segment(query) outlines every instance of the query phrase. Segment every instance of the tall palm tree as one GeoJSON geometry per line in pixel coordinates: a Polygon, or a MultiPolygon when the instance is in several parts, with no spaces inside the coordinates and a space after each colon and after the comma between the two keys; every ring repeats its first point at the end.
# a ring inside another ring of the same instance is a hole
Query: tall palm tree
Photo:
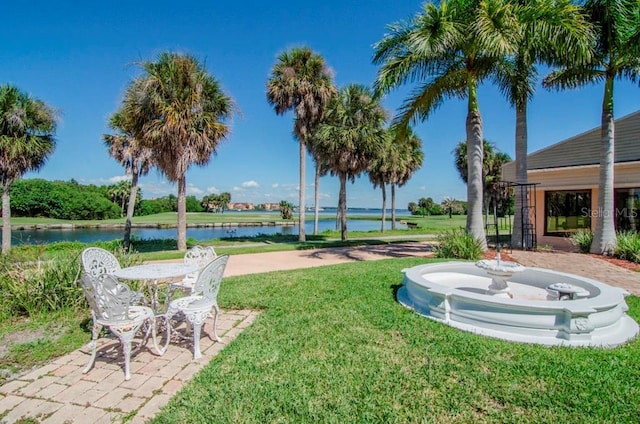
{"type": "MultiPolygon", "coordinates": [[[[332,81],[332,74],[322,57],[306,47],[291,49],[280,54],[277,62],[273,67],[267,83],[267,101],[274,107],[276,114],[281,115],[293,110],[295,116],[294,123],[294,133],[299,142],[300,178],[299,205],[299,241],[305,241],[305,162],[307,145],[315,128],[322,118],[326,106],[330,99],[337,91],[332,81]]],[[[318,210],[319,170],[316,162],[316,178],[315,182],[316,198],[316,215],[318,210]]]]}
{"type": "Polygon", "coordinates": [[[395,24],[389,27],[390,31],[375,47],[374,63],[382,65],[378,72],[375,88],[377,93],[385,93],[406,83],[422,82],[405,101],[395,122],[400,129],[406,128],[411,121],[424,120],[448,98],[466,98],[468,103],[466,123],[469,182],[467,186],[468,213],[466,229],[486,247],[486,238],[482,217],[482,185],[483,129],[477,90],[479,84],[498,70],[499,63],[507,56],[514,53],[520,35],[515,12],[512,5],[503,0],[451,0],[438,3],[425,3],[422,10],[409,22],[395,24]]]}
{"type": "Polygon", "coordinates": [[[381,149],[385,138],[385,130],[383,126],[386,119],[385,113],[379,102],[373,95],[370,89],[362,85],[350,84],[341,89],[338,95],[332,99],[327,108],[324,119],[317,128],[314,134],[314,143],[323,155],[322,160],[328,167],[332,175],[338,175],[340,182],[340,187],[338,209],[341,222],[341,240],[347,240],[347,223],[346,184],[347,180],[354,181],[357,176],[367,170],[376,156],[376,152],[381,149]]]}
{"type": "Polygon", "coordinates": [[[402,187],[408,182],[417,170],[421,168],[424,157],[421,140],[413,131],[411,127],[407,127],[404,131],[399,131],[392,127],[390,130],[394,143],[397,147],[397,152],[395,168],[391,181],[391,229],[396,229],[396,187],[402,187]]]}
{"type": "MultiPolygon", "coordinates": [[[[527,107],[533,96],[538,77],[536,64],[543,63],[550,65],[557,63],[578,62],[590,57],[590,44],[593,36],[590,25],[579,7],[575,5],[569,0],[511,0],[516,8],[522,36],[517,46],[517,50],[507,63],[497,81],[509,101],[515,108],[515,120],[516,183],[527,184],[527,152],[528,148],[527,117],[527,107]]],[[[522,229],[528,216],[520,213],[522,207],[528,205],[528,200],[521,197],[526,194],[527,190],[516,190],[515,211],[511,245],[516,248],[531,247],[523,245],[522,229]]]]}
{"type": "Polygon", "coordinates": [[[146,74],[143,78],[139,102],[141,109],[132,115],[143,117],[144,136],[140,138],[142,146],[152,149],[154,162],[160,171],[172,182],[178,182],[178,249],[186,252],[186,172],[192,164],[205,166],[216,152],[220,142],[228,136],[230,129],[226,122],[231,118],[233,105],[231,98],[225,94],[219,84],[193,56],[171,53],[162,53],[155,62],[146,62],[142,65],[146,74]]]}
{"type": "Polygon", "coordinates": [[[2,190],[2,216],[3,220],[2,243],[2,253],[7,254],[11,248],[11,231],[10,188],[12,184],[28,171],[39,170],[53,152],[55,148],[56,113],[52,108],[40,100],[33,98],[12,85],[0,85],[0,183],[2,190]]]}
{"type": "Polygon", "coordinates": [[[397,151],[391,137],[387,134],[380,149],[376,153],[367,170],[370,182],[373,184],[374,188],[380,187],[382,192],[381,223],[381,232],[385,232],[386,214],[386,187],[393,177],[396,169],[394,158],[398,156],[397,151]]]}
{"type": "Polygon", "coordinates": [[[129,249],[133,216],[138,192],[138,178],[147,174],[153,165],[152,150],[142,144],[140,140],[144,136],[144,132],[138,123],[144,121],[144,117],[135,116],[136,111],[141,111],[139,103],[142,80],[138,79],[129,86],[120,109],[109,118],[109,127],[118,133],[114,134],[105,134],[103,137],[110,156],[117,160],[125,168],[125,172],[132,176],[126,215],[123,245],[125,250],[129,249]]]}
{"type": "Polygon", "coordinates": [[[589,61],[582,63],[569,63],[561,69],[553,72],[543,80],[543,85],[558,89],[571,89],[590,84],[604,83],[604,92],[602,106],[600,172],[598,195],[598,207],[594,237],[591,247],[591,253],[610,254],[616,245],[614,202],[614,80],[626,78],[636,82],[640,74],[640,2],[636,0],[587,0],[584,6],[586,12],[596,31],[596,38],[593,55],[589,61]]]}

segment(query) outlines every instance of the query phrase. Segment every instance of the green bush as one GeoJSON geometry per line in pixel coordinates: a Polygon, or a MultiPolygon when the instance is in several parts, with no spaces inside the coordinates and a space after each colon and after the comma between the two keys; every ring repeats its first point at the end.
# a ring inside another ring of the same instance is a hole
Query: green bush
{"type": "Polygon", "coordinates": [[[640,263],[640,233],[631,231],[626,232],[621,232],[617,234],[617,245],[613,253],[615,257],[631,261],[636,263],[640,263]]]}
{"type": "Polygon", "coordinates": [[[451,258],[471,260],[478,260],[482,255],[483,251],[481,241],[477,240],[474,236],[463,229],[449,230],[439,234],[437,238],[438,244],[434,250],[435,256],[439,258],[451,258]]]}
{"type": "Polygon", "coordinates": [[[593,232],[589,230],[578,230],[578,231],[570,235],[569,239],[572,244],[578,248],[581,253],[589,253],[590,249],[594,236],[593,232]]]}
{"type": "Polygon", "coordinates": [[[18,316],[31,316],[39,313],[78,307],[83,304],[82,292],[76,280],[81,268],[79,250],[53,260],[26,262],[12,262],[4,259],[0,265],[0,320],[18,316]]]}

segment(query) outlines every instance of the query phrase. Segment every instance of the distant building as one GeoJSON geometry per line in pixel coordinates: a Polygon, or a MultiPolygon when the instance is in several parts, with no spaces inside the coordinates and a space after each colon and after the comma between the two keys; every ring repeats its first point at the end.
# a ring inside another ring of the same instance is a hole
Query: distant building
{"type": "MultiPolygon", "coordinates": [[[[530,199],[530,203],[535,211],[534,229],[538,244],[554,244],[554,237],[563,237],[581,229],[594,229],[598,207],[601,137],[601,129],[598,127],[527,155],[528,183],[535,183],[535,199],[530,199]]],[[[615,121],[614,172],[614,207],[616,230],[640,230],[640,110],[615,121]]],[[[516,161],[503,165],[503,180],[508,181],[516,181],[516,161]]]]}
{"type": "Polygon", "coordinates": [[[249,202],[250,203],[244,202],[229,202],[227,206],[228,211],[229,210],[235,210],[239,211],[240,210],[254,210],[254,204],[249,202]]]}
{"type": "Polygon", "coordinates": [[[281,208],[280,207],[279,203],[264,203],[257,205],[256,209],[271,210],[278,210],[281,208]]]}

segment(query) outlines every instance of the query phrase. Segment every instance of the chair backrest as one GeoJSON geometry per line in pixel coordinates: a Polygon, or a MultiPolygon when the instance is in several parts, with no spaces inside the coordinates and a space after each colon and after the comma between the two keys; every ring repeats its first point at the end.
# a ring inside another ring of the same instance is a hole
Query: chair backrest
{"type": "Polygon", "coordinates": [[[116,257],[111,253],[104,249],[95,247],[85,249],[82,253],[82,262],[84,271],[95,277],[105,274],[112,274],[121,268],[121,267],[116,257]]]}
{"type": "Polygon", "coordinates": [[[194,293],[202,294],[204,297],[216,301],[218,292],[228,260],[228,255],[223,255],[218,257],[208,264],[200,273],[194,287],[194,293]]]}
{"type": "Polygon", "coordinates": [[[198,246],[194,246],[185,253],[184,258],[184,263],[193,264],[197,264],[200,269],[201,269],[216,258],[217,256],[212,246],[206,247],[198,246]]]}
{"type": "Polygon", "coordinates": [[[84,295],[95,317],[103,321],[119,321],[129,319],[128,313],[132,292],[125,284],[119,282],[114,275],[105,274],[98,276],[93,276],[85,272],[81,278],[81,284],[84,295]]]}
{"type": "Polygon", "coordinates": [[[198,271],[185,275],[184,281],[194,285],[198,277],[199,273],[203,268],[217,257],[217,255],[212,247],[203,247],[198,245],[189,249],[184,256],[184,264],[196,264],[198,267],[198,271]]]}

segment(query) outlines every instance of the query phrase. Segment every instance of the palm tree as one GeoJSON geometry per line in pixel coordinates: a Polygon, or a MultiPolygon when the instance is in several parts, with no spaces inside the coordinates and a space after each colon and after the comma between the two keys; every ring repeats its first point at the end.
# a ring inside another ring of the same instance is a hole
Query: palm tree
{"type": "MultiPolygon", "coordinates": [[[[499,184],[502,180],[502,165],[512,160],[508,154],[498,151],[495,145],[486,140],[483,140],[483,150],[484,154],[483,159],[482,174],[483,198],[484,212],[488,217],[490,204],[491,199],[497,195],[501,189],[499,184]]],[[[468,184],[467,161],[467,143],[461,140],[453,151],[456,169],[464,183],[468,184]]]]}
{"type": "Polygon", "coordinates": [[[1,85],[0,90],[0,182],[2,190],[2,217],[3,221],[2,242],[2,253],[7,254],[11,248],[11,231],[10,188],[12,184],[28,171],[39,170],[53,152],[55,148],[56,113],[52,108],[40,100],[33,98],[12,85],[1,85]]]}
{"type": "Polygon", "coordinates": [[[143,129],[138,127],[137,122],[144,121],[144,117],[137,117],[133,114],[142,109],[137,103],[141,89],[140,84],[144,81],[139,79],[134,81],[128,88],[121,108],[110,117],[109,122],[109,127],[118,133],[111,135],[106,133],[103,137],[110,155],[125,167],[125,173],[132,176],[126,215],[123,245],[125,250],[129,249],[133,216],[138,192],[138,178],[147,174],[153,165],[152,150],[148,147],[143,146],[140,141],[144,134],[143,129]]]}
{"type": "Polygon", "coordinates": [[[338,211],[341,222],[341,237],[343,241],[347,240],[347,225],[346,184],[347,180],[354,181],[356,177],[369,168],[377,153],[382,147],[385,137],[385,130],[383,126],[386,119],[385,113],[377,99],[375,99],[371,90],[362,85],[352,84],[341,89],[337,97],[333,98],[328,106],[323,120],[314,134],[314,145],[318,146],[318,151],[323,153],[322,160],[332,174],[339,176],[340,184],[338,211]]]}
{"type": "MultiPolygon", "coordinates": [[[[512,4],[516,5],[522,34],[515,53],[510,59],[497,80],[498,84],[515,109],[516,118],[515,135],[516,169],[516,183],[527,184],[527,152],[528,148],[527,117],[527,107],[535,91],[538,75],[536,63],[545,63],[551,65],[555,63],[581,61],[590,56],[590,44],[592,37],[591,27],[582,14],[581,9],[569,0],[511,0],[512,4]]],[[[528,205],[528,200],[521,197],[526,194],[526,190],[516,190],[515,208],[517,212],[514,217],[514,222],[511,242],[513,247],[523,248],[522,228],[528,216],[519,213],[524,205],[528,205]]]]}
{"type": "Polygon", "coordinates": [[[467,98],[468,110],[466,121],[469,184],[467,184],[467,199],[468,203],[467,230],[486,247],[486,239],[482,217],[482,120],[479,108],[477,90],[479,84],[498,70],[498,65],[506,56],[514,53],[520,35],[515,12],[512,6],[503,0],[450,0],[437,4],[425,3],[422,12],[417,14],[410,22],[395,24],[389,27],[391,32],[375,45],[374,63],[382,65],[378,73],[375,87],[377,93],[385,93],[406,83],[423,82],[405,101],[394,124],[402,131],[411,121],[424,120],[448,98],[467,98]]]}
{"type": "Polygon", "coordinates": [[[458,212],[460,209],[460,202],[454,198],[446,197],[441,203],[442,208],[447,211],[448,214],[450,219],[452,218],[452,215],[454,211],[458,212]]]}
{"type": "Polygon", "coordinates": [[[587,0],[584,6],[586,12],[596,31],[596,38],[593,55],[589,61],[569,63],[560,70],[553,72],[542,81],[544,86],[559,89],[571,89],[604,82],[604,92],[602,105],[600,173],[598,196],[598,207],[594,237],[591,247],[591,253],[608,254],[612,252],[616,245],[614,202],[613,196],[614,192],[614,83],[616,79],[627,78],[636,82],[640,74],[640,3],[636,0],[587,0]]]}
{"type": "Polygon", "coordinates": [[[293,205],[289,202],[285,200],[281,200],[279,203],[279,206],[282,219],[287,220],[292,218],[292,215],[293,205]]]}
{"type": "Polygon", "coordinates": [[[193,56],[172,53],[162,53],[155,62],[146,62],[142,65],[146,74],[142,79],[140,98],[140,110],[132,114],[143,118],[144,135],[140,139],[143,146],[152,149],[154,162],[160,171],[172,182],[178,182],[178,249],[186,252],[186,172],[192,164],[203,166],[207,164],[215,153],[220,142],[229,135],[229,126],[225,123],[230,119],[233,107],[231,98],[225,95],[219,84],[193,56]]]}
{"type": "MultiPolygon", "coordinates": [[[[294,133],[299,142],[300,178],[299,207],[299,241],[305,242],[305,168],[306,148],[315,127],[323,117],[324,110],[331,97],[335,95],[336,89],[332,81],[332,75],[323,58],[306,47],[292,49],[281,54],[272,69],[271,74],[267,82],[267,101],[274,107],[276,114],[281,115],[291,110],[294,112],[294,133]]],[[[315,182],[316,198],[316,216],[318,210],[319,170],[316,162],[316,178],[315,182]]]]}
{"type": "Polygon", "coordinates": [[[388,133],[383,143],[382,147],[378,150],[367,171],[369,179],[375,188],[381,187],[382,197],[381,232],[385,232],[386,212],[386,186],[393,177],[396,169],[395,165],[394,158],[398,156],[395,147],[388,133]]]}
{"type": "Polygon", "coordinates": [[[413,131],[410,126],[403,131],[398,131],[393,128],[390,129],[394,144],[397,146],[398,157],[396,157],[395,170],[391,180],[391,201],[392,205],[391,210],[392,215],[391,220],[391,229],[396,229],[396,186],[401,187],[405,185],[411,178],[416,171],[422,167],[424,155],[422,149],[422,144],[420,139],[413,131]]]}

